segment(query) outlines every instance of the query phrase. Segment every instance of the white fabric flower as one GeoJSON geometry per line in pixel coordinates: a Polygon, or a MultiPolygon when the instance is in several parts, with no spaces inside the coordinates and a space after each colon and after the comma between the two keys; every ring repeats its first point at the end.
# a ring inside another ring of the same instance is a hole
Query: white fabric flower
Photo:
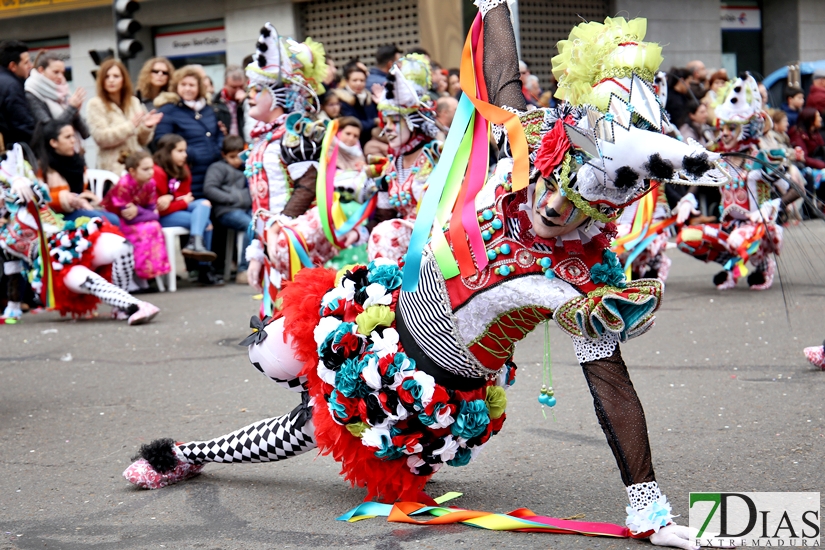
{"type": "Polygon", "coordinates": [[[380,449],[383,447],[382,439],[390,439],[390,432],[386,429],[373,427],[365,430],[362,434],[361,441],[363,445],[380,449]]]}
{"type": "Polygon", "coordinates": [[[435,456],[440,456],[442,462],[446,462],[454,458],[458,449],[460,448],[459,442],[453,439],[453,435],[447,435],[443,440],[443,446],[432,453],[435,456]]]}
{"type": "Polygon", "coordinates": [[[334,317],[322,317],[314,330],[314,339],[317,346],[320,346],[326,339],[331,332],[338,328],[342,321],[334,317]]]}
{"type": "Polygon", "coordinates": [[[387,355],[393,354],[398,351],[399,335],[395,329],[388,327],[383,329],[383,336],[374,330],[369,337],[372,342],[372,350],[379,359],[387,355]]]}
{"type": "Polygon", "coordinates": [[[361,374],[365,382],[374,390],[380,390],[382,386],[381,381],[381,376],[378,370],[378,365],[376,359],[371,356],[367,363],[367,366],[362,369],[361,374]]]}
{"type": "Polygon", "coordinates": [[[628,515],[626,519],[626,526],[634,533],[642,533],[651,530],[658,532],[661,528],[670,523],[674,516],[671,513],[671,506],[665,495],[661,495],[658,499],[650,503],[641,510],[636,510],[628,505],[626,509],[628,515]]]}
{"type": "Polygon", "coordinates": [[[336,372],[329,369],[324,365],[322,361],[318,362],[317,372],[322,381],[332,386],[336,385],[335,384],[335,380],[336,372]]]}
{"type": "Polygon", "coordinates": [[[451,426],[455,420],[450,413],[450,408],[445,406],[440,410],[436,412],[435,418],[435,422],[428,427],[433,430],[445,428],[451,426]]]}
{"type": "Polygon", "coordinates": [[[368,296],[363,305],[364,310],[373,305],[385,305],[389,306],[392,302],[392,294],[387,293],[387,289],[382,285],[378,283],[373,283],[364,288],[368,296]]]}
{"type": "Polygon", "coordinates": [[[428,374],[422,371],[415,371],[413,378],[422,388],[422,394],[421,401],[424,408],[431,402],[434,393],[435,383],[434,379],[428,374]]]}

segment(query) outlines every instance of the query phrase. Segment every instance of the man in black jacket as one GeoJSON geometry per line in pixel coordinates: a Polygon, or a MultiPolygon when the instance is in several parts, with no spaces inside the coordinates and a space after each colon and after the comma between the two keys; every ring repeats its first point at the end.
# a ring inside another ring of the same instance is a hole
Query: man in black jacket
{"type": "Polygon", "coordinates": [[[7,149],[12,143],[19,142],[29,143],[34,129],[34,122],[30,112],[24,89],[24,83],[32,68],[32,62],[30,58],[27,45],[19,41],[10,40],[0,42],[0,131],[7,149]]]}
{"type": "Polygon", "coordinates": [[[246,78],[243,69],[237,66],[229,65],[225,73],[225,82],[223,88],[214,95],[213,103],[218,119],[225,127],[228,135],[239,136],[245,140],[244,129],[246,119],[244,105],[246,98],[245,86],[246,78]]]}

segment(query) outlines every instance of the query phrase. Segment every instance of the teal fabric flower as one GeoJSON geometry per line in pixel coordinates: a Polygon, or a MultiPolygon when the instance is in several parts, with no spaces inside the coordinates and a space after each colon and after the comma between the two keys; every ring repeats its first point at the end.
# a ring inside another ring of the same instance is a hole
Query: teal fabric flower
{"type": "Polygon", "coordinates": [[[363,398],[370,394],[371,389],[361,377],[361,372],[368,363],[357,358],[349,358],[341,366],[335,377],[335,387],[344,396],[350,398],[363,398]]]}
{"type": "Polygon", "coordinates": [[[347,418],[347,415],[345,407],[337,401],[338,391],[334,389],[333,390],[330,395],[328,403],[330,408],[333,413],[339,420],[343,420],[347,418]]]}
{"type": "Polygon", "coordinates": [[[591,279],[596,283],[603,283],[612,286],[622,288],[626,287],[626,281],[624,271],[615,253],[606,249],[603,253],[603,263],[597,263],[591,269],[591,279]]]}
{"type": "Polygon", "coordinates": [[[394,290],[401,286],[403,276],[400,268],[396,265],[376,265],[374,260],[368,267],[368,281],[371,283],[376,283],[380,284],[390,291],[394,290]]]}
{"type": "Polygon", "coordinates": [[[392,444],[392,440],[386,436],[381,436],[381,449],[374,453],[376,457],[385,460],[392,460],[400,458],[403,456],[402,450],[392,444]]]}
{"type": "Polygon", "coordinates": [[[472,453],[470,449],[465,447],[462,447],[457,450],[455,455],[453,459],[447,461],[447,464],[454,467],[458,467],[467,465],[470,461],[472,457],[472,453]]]}
{"type": "Polygon", "coordinates": [[[404,369],[410,371],[415,370],[415,361],[403,353],[399,352],[394,355],[393,361],[393,365],[398,368],[393,373],[393,375],[400,370],[404,369]],[[409,360],[409,364],[406,369],[405,369],[403,364],[405,360],[409,360]]]}
{"type": "Polygon", "coordinates": [[[469,440],[483,433],[490,421],[488,410],[486,404],[483,400],[478,399],[473,401],[463,401],[460,406],[459,412],[451,428],[451,432],[456,437],[460,437],[469,440]]]}

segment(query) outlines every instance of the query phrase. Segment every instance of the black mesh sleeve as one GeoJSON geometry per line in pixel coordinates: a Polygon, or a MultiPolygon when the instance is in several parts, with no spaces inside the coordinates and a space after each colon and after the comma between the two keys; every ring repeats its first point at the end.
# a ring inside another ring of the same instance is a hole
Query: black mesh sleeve
{"type": "Polygon", "coordinates": [[[593,398],[596,414],[619,467],[622,479],[626,486],[638,483],[655,481],[650,448],[644,411],[631,381],[618,346],[611,357],[588,362],[582,364],[583,371],[593,398]]]}
{"type": "Polygon", "coordinates": [[[526,101],[522,92],[522,85],[519,72],[519,64],[515,36],[508,6],[505,2],[487,12],[484,18],[484,38],[483,65],[488,93],[490,103],[502,107],[507,106],[524,112],[527,107],[526,101]]]}

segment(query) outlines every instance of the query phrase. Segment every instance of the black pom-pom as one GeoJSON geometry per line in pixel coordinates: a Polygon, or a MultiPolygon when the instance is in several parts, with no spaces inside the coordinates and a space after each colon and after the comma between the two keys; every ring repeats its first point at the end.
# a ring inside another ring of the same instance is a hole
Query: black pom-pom
{"type": "Polygon", "coordinates": [[[265,42],[261,41],[259,41],[256,45],[257,49],[261,52],[265,52],[268,50],[268,46],[265,42]]]}
{"type": "Polygon", "coordinates": [[[653,179],[660,181],[671,180],[674,174],[674,168],[671,162],[662,158],[658,152],[649,157],[648,161],[644,166],[653,179]]]}
{"type": "Polygon", "coordinates": [[[738,102],[738,98],[736,97],[732,97],[730,100],[730,101],[732,104],[736,104],[738,102]]]}
{"type": "Polygon", "coordinates": [[[618,188],[626,188],[635,185],[639,178],[639,174],[634,170],[627,166],[623,166],[616,170],[615,186],[618,188]]]}
{"type": "Polygon", "coordinates": [[[717,286],[727,281],[728,277],[728,272],[726,271],[721,271],[716,274],[713,278],[713,284],[717,286]]]}
{"type": "Polygon", "coordinates": [[[754,271],[747,276],[747,282],[749,286],[760,285],[765,283],[765,275],[763,271],[754,271]]]}
{"type": "Polygon", "coordinates": [[[147,460],[154,470],[160,473],[165,473],[174,469],[178,463],[177,458],[173,450],[175,443],[173,439],[169,438],[165,438],[156,440],[141,446],[137,455],[132,460],[140,458],[147,460]]]}
{"type": "Polygon", "coordinates": [[[262,54],[257,57],[257,62],[260,68],[266,67],[267,63],[266,57],[262,54]]]}
{"type": "Polygon", "coordinates": [[[267,27],[265,26],[261,28],[260,34],[265,37],[269,37],[271,33],[270,29],[267,27]]]}
{"type": "Polygon", "coordinates": [[[741,86],[738,86],[734,87],[734,92],[738,94],[739,93],[740,93],[742,89],[741,86]]]}
{"type": "Polygon", "coordinates": [[[684,157],[682,163],[685,170],[689,175],[696,178],[700,177],[706,172],[713,168],[713,164],[709,161],[706,153],[695,156],[688,156],[684,157]]]}

